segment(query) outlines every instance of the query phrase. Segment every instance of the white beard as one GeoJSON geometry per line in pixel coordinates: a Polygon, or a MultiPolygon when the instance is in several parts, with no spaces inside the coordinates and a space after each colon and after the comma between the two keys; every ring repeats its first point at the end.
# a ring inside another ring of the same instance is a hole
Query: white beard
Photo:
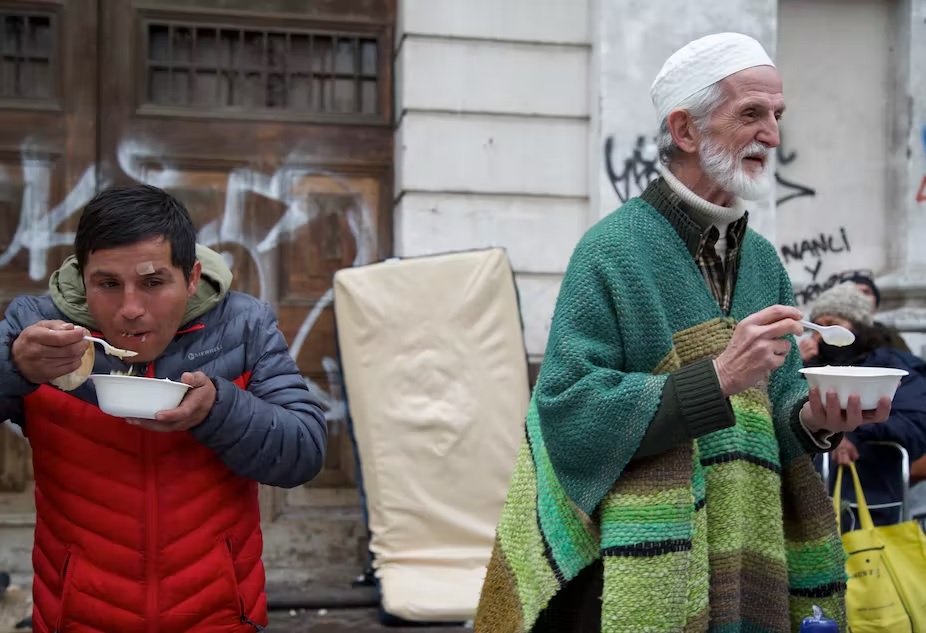
{"type": "Polygon", "coordinates": [[[735,154],[715,144],[712,139],[707,137],[702,140],[699,150],[700,164],[706,175],[725,191],[741,199],[753,201],[763,200],[769,195],[772,185],[772,179],[764,164],[761,172],[753,177],[743,169],[743,159],[748,156],[758,156],[767,157],[769,151],[767,146],[755,141],[735,154]]]}

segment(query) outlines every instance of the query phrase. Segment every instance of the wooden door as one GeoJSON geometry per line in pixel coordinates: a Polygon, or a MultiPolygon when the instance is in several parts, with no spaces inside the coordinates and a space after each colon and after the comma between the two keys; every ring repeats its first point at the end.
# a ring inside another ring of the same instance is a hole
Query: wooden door
{"type": "Polygon", "coordinates": [[[199,241],[225,254],[235,274],[234,288],[262,298],[274,306],[294,357],[311,387],[328,408],[329,438],[327,467],[314,483],[294,490],[262,489],[266,563],[271,584],[344,581],[359,573],[364,543],[351,442],[344,423],[344,400],[340,390],[331,303],[332,274],[340,268],[375,261],[390,252],[392,132],[391,121],[391,58],[394,3],[387,0],[278,0],[261,2],[258,13],[252,0],[141,1],[115,0],[102,3],[101,102],[106,114],[100,125],[101,159],[107,180],[145,182],[170,190],[187,204],[200,230],[199,241]]]}
{"type": "MultiPolygon", "coordinates": [[[[96,191],[96,81],[97,23],[96,0],[19,0],[15,2],[0,1],[0,311],[4,311],[12,298],[21,293],[43,293],[49,273],[70,252],[77,213],[96,191]]],[[[19,581],[29,576],[34,520],[31,461],[27,443],[0,419],[0,570],[12,571],[19,581]]]]}
{"type": "MultiPolygon", "coordinates": [[[[20,292],[43,292],[50,272],[70,253],[77,213],[96,191],[115,182],[148,182],[173,192],[187,204],[199,228],[199,239],[224,254],[235,273],[234,287],[270,301],[309,386],[323,402],[329,417],[328,458],[324,472],[311,484],[293,490],[261,489],[266,559],[270,584],[348,583],[364,562],[365,540],[336,355],[331,296],[332,275],[338,268],[371,262],[391,253],[392,76],[391,67],[396,0],[60,0],[0,1],[0,308],[20,292]]],[[[6,428],[0,428],[0,569],[28,572],[34,510],[27,443],[6,428]]]]}

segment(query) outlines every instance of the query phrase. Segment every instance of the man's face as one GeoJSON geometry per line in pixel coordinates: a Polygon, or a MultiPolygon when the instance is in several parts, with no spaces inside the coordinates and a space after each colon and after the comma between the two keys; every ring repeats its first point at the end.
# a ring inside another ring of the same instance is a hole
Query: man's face
{"type": "Polygon", "coordinates": [[[703,171],[728,193],[749,200],[761,199],[769,193],[772,185],[772,175],[768,167],[770,151],[780,144],[778,121],[784,110],[781,79],[777,70],[766,65],[741,71],[725,79],[722,85],[728,98],[712,115],[707,132],[700,141],[699,158],[703,171]]]}
{"type": "Polygon", "coordinates": [[[196,261],[189,282],[185,279],[181,269],[171,264],[171,245],[164,239],[159,237],[122,247],[96,251],[90,254],[83,271],[88,307],[104,338],[114,346],[137,352],[134,362],[151,362],[162,354],[180,326],[188,299],[196,292],[202,265],[196,261]]]}

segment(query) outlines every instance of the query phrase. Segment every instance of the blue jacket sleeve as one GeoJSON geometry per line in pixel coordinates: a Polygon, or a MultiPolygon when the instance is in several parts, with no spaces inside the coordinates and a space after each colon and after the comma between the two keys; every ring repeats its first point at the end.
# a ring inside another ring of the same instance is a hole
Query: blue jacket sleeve
{"type": "Polygon", "coordinates": [[[890,416],[885,423],[864,425],[846,436],[854,443],[878,441],[889,441],[897,443],[905,447],[913,461],[926,454],[926,379],[917,366],[915,357],[895,351],[878,350],[867,364],[896,367],[910,371],[909,375],[903,378],[894,397],[890,416]]]}
{"type": "Polygon", "coordinates": [[[23,398],[38,387],[26,380],[19,372],[12,360],[12,349],[13,343],[25,327],[40,320],[42,316],[33,306],[35,299],[30,297],[19,297],[12,302],[0,324],[0,422],[8,419],[17,425],[24,426],[23,411],[23,398]]]}
{"type": "Polygon", "coordinates": [[[290,488],[306,483],[315,477],[324,465],[327,441],[326,420],[318,402],[314,399],[289,352],[285,339],[277,326],[277,319],[265,304],[254,338],[247,346],[255,346],[259,356],[250,369],[250,380],[245,391],[224,378],[213,378],[217,391],[217,399],[208,417],[190,431],[198,441],[217,453],[224,463],[238,475],[277,487],[290,488]]]}

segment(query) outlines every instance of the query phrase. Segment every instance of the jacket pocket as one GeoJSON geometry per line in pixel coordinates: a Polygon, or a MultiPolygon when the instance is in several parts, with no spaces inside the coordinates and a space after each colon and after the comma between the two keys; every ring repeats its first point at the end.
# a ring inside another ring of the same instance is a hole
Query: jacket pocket
{"type": "Polygon", "coordinates": [[[232,542],[230,538],[226,537],[224,541],[227,566],[227,570],[232,584],[233,590],[234,607],[238,614],[240,623],[253,627],[257,631],[262,632],[266,629],[249,619],[246,611],[246,607],[241,593],[234,565],[234,556],[232,542]]]}
{"type": "Polygon", "coordinates": [[[65,624],[64,617],[68,609],[73,589],[73,580],[78,560],[74,554],[72,549],[69,548],[59,574],[59,585],[61,589],[59,599],[59,603],[58,612],[54,629],[55,633],[63,633],[65,624]]]}
{"type": "Polygon", "coordinates": [[[234,610],[240,614],[243,614],[243,601],[241,597],[239,585],[234,565],[234,560],[232,543],[230,538],[226,537],[224,540],[224,555],[226,566],[226,573],[232,586],[232,597],[234,610]]]}

